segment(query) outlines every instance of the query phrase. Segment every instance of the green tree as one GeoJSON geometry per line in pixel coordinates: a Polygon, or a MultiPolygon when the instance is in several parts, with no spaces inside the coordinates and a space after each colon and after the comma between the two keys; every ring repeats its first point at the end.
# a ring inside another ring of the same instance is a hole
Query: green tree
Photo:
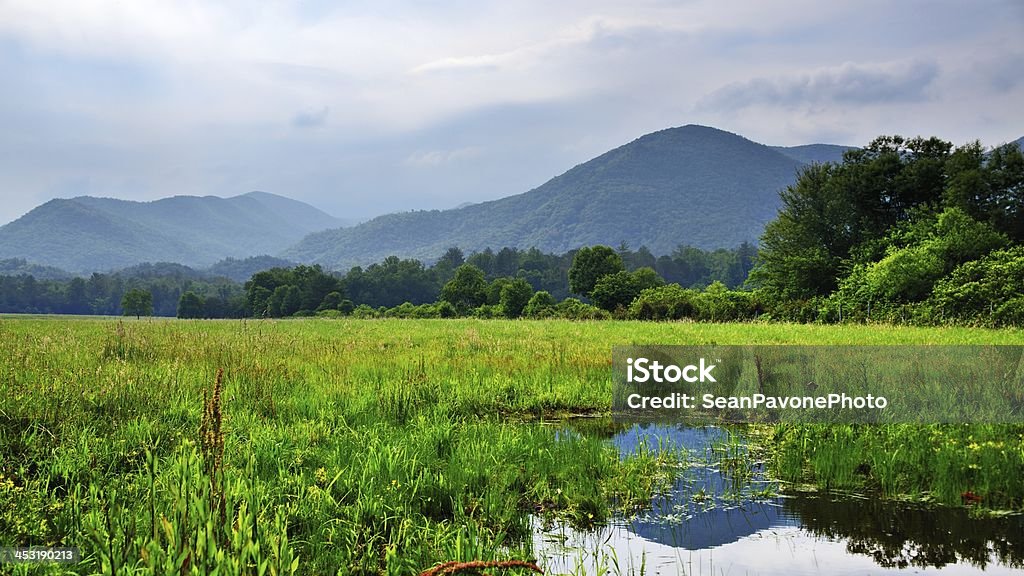
{"type": "Polygon", "coordinates": [[[982,258],[964,264],[955,269],[953,273],[937,282],[930,300],[937,312],[944,318],[953,318],[968,321],[987,319],[994,324],[1024,326],[1024,293],[1021,288],[1024,284],[1024,246],[1019,245],[1008,249],[994,251],[982,258]]]}
{"type": "Polygon", "coordinates": [[[568,272],[569,286],[573,293],[589,297],[600,279],[605,276],[615,274],[625,270],[621,256],[611,247],[598,245],[591,247],[585,247],[576,252],[571,266],[568,272]]]}
{"type": "Polygon", "coordinates": [[[516,318],[520,317],[533,295],[533,289],[527,281],[521,278],[517,278],[503,286],[500,296],[500,305],[505,316],[511,318],[516,318]]]}
{"type": "Polygon", "coordinates": [[[623,271],[601,277],[597,282],[591,293],[591,297],[597,306],[608,311],[613,311],[619,308],[626,309],[643,290],[663,285],[664,281],[653,269],[644,267],[631,273],[623,271]]]}
{"type": "Polygon", "coordinates": [[[205,304],[203,299],[198,295],[191,291],[186,291],[180,297],[177,310],[177,317],[187,319],[203,318],[205,314],[205,304]]]}
{"type": "Polygon", "coordinates": [[[153,311],[152,295],[149,291],[138,288],[134,288],[127,291],[122,298],[121,305],[124,316],[135,316],[139,318],[144,315],[148,316],[152,315],[153,311]]]}
{"type": "Polygon", "coordinates": [[[73,314],[87,314],[91,311],[86,291],[86,283],[84,279],[79,277],[74,277],[69,283],[67,289],[67,312],[73,314]]]}
{"type": "Polygon", "coordinates": [[[471,264],[463,264],[456,270],[452,280],[445,284],[441,291],[440,299],[450,303],[462,314],[481,305],[486,303],[488,284],[481,269],[471,264]]]}
{"type": "Polygon", "coordinates": [[[882,136],[862,149],[847,151],[842,164],[811,165],[800,174],[796,183],[781,193],[782,208],[777,219],[768,224],[762,237],[758,265],[751,274],[751,282],[765,289],[764,293],[782,300],[806,300],[816,296],[824,296],[836,289],[847,259],[852,258],[862,261],[876,260],[884,254],[887,245],[883,240],[893,227],[911,219],[914,213],[923,209],[934,210],[940,207],[947,181],[951,144],[935,138],[905,139],[899,136],[882,136]]]}
{"type": "Polygon", "coordinates": [[[341,312],[342,314],[347,315],[351,314],[355,308],[354,304],[351,300],[347,299],[343,299],[337,306],[337,310],[341,312]]]}
{"type": "Polygon", "coordinates": [[[552,313],[556,304],[555,300],[549,292],[545,291],[538,291],[531,297],[523,311],[524,316],[531,318],[542,318],[552,313]]]}
{"type": "Polygon", "coordinates": [[[628,306],[636,297],[640,291],[637,286],[634,278],[629,272],[621,271],[614,274],[602,276],[597,282],[590,294],[591,298],[598,307],[608,311],[613,311],[617,308],[628,306]]]}
{"type": "Polygon", "coordinates": [[[281,302],[280,313],[282,317],[292,316],[301,309],[302,303],[302,293],[298,286],[289,285],[283,288],[285,288],[281,302]]]}
{"type": "Polygon", "coordinates": [[[317,311],[330,310],[338,310],[343,300],[343,295],[339,292],[336,291],[326,294],[317,309],[317,311]]]}
{"type": "Polygon", "coordinates": [[[784,300],[800,300],[829,293],[836,288],[840,262],[849,253],[854,241],[853,232],[859,225],[850,199],[843,196],[833,182],[837,168],[829,164],[815,164],[804,170],[800,175],[796,184],[781,192],[782,208],[777,219],[767,225],[763,234],[759,254],[760,262],[751,275],[751,280],[770,294],[784,300]]]}

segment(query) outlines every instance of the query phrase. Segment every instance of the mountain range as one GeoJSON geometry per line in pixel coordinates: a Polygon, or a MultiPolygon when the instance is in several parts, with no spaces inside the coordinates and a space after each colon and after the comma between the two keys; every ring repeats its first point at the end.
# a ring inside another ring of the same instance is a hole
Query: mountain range
{"type": "Polygon", "coordinates": [[[432,261],[454,245],[469,253],[487,248],[519,247],[558,253],[593,244],[645,246],[657,255],[670,252],[682,243],[704,248],[734,247],[745,241],[756,242],[765,224],[774,218],[780,205],[778,192],[794,182],[801,168],[813,162],[838,162],[850,147],[824,144],[787,147],[767,146],[716,128],[691,125],[650,133],[577,166],[530,191],[492,201],[461,205],[457,208],[387,214],[353,226],[304,203],[262,191],[227,198],[178,196],[145,203],[88,196],[52,200],[0,228],[0,260],[13,270],[28,270],[35,266],[50,267],[48,273],[107,271],[146,262],[172,262],[240,278],[259,265],[286,262],[318,263],[335,270],[377,262],[390,255],[432,261]],[[245,258],[258,255],[273,255],[262,259],[245,258]]]}
{"type": "Polygon", "coordinates": [[[54,199],[37,207],[17,220],[0,227],[0,260],[20,258],[35,264],[55,267],[72,272],[104,271],[145,262],[173,262],[194,266],[209,266],[227,257],[241,258],[258,254],[275,254],[283,251],[310,233],[343,225],[341,221],[307,204],[269,193],[253,192],[229,198],[178,196],[147,202],[141,202],[83,196],[69,199],[54,199]]]}
{"type": "Polygon", "coordinates": [[[353,227],[313,233],[281,255],[289,260],[318,263],[337,269],[378,261],[391,254],[433,260],[453,245],[468,251],[509,246],[560,253],[586,245],[600,244],[646,246],[655,254],[668,253],[682,242],[704,248],[733,247],[745,241],[756,242],[765,224],[776,216],[780,190],[794,182],[807,157],[839,159],[844,148],[819,145],[806,147],[774,149],[719,129],[690,125],[648,134],[582,164],[526,193],[454,209],[387,214],[353,227]]]}

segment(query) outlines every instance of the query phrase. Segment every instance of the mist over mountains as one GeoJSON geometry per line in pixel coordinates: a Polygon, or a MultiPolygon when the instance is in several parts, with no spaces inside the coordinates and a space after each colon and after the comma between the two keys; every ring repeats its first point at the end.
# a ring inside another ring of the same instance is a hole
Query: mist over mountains
{"type": "Polygon", "coordinates": [[[469,253],[487,248],[516,247],[559,253],[594,244],[646,246],[655,254],[667,254],[683,243],[711,250],[757,241],[766,223],[776,217],[780,190],[795,182],[798,172],[809,163],[840,162],[848,146],[817,144],[789,147],[766,146],[732,133],[704,126],[690,125],[650,133],[577,166],[530,191],[496,200],[447,209],[387,214],[353,226],[306,203],[259,191],[228,198],[176,196],[149,203],[86,196],[48,201],[0,229],[0,260],[22,259],[26,262],[7,264],[12,272],[46,268],[48,275],[113,270],[147,262],[174,262],[195,268],[228,267],[210,272],[242,279],[262,262],[318,263],[337,270],[377,262],[390,255],[432,261],[454,245],[469,253]],[[241,260],[256,255],[272,255],[264,260],[241,260]]]}

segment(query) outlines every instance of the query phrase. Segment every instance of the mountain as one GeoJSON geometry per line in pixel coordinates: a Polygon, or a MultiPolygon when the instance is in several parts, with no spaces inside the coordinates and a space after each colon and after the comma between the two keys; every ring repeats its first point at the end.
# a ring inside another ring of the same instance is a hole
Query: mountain
{"type": "Polygon", "coordinates": [[[786,147],[772,146],[773,149],[780,152],[785,155],[806,164],[817,163],[842,163],[844,151],[855,149],[855,147],[827,144],[812,144],[791,147],[786,147]]]}
{"type": "Polygon", "coordinates": [[[40,265],[57,267],[72,272],[87,272],[109,270],[146,262],[174,262],[195,267],[209,266],[226,257],[242,258],[255,255],[280,252],[312,232],[339,226],[344,223],[307,204],[268,193],[253,192],[229,198],[178,196],[150,202],[138,202],[86,196],[68,199],[55,199],[37,207],[17,220],[0,227],[0,259],[21,258],[40,265]]]}
{"type": "Polygon", "coordinates": [[[336,269],[376,262],[389,255],[433,260],[456,245],[468,252],[491,247],[537,247],[543,251],[561,253],[587,245],[626,243],[632,247],[647,246],[654,254],[669,253],[682,242],[704,248],[733,247],[745,241],[757,241],[765,224],[776,216],[780,190],[793,183],[804,162],[782,152],[724,131],[695,124],[648,134],[578,166],[527,193],[444,211],[418,211],[385,215],[356,226],[314,233],[279,255],[292,261],[315,262],[336,269]]]}
{"type": "Polygon", "coordinates": [[[8,276],[31,275],[38,280],[61,280],[70,279],[73,275],[59,268],[38,265],[30,263],[23,259],[19,258],[0,260],[0,276],[8,276]]]}

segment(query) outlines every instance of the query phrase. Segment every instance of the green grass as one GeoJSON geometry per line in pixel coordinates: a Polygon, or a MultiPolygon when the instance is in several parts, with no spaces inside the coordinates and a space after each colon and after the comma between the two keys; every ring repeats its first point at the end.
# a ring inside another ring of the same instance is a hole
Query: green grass
{"type": "MultiPolygon", "coordinates": [[[[1022,331],[955,328],[542,321],[396,320],[183,321],[0,317],[0,545],[59,544],[82,547],[87,562],[70,568],[78,573],[205,573],[218,565],[223,574],[415,573],[442,560],[530,559],[529,514],[557,515],[579,526],[600,524],[617,510],[635,510],[666,482],[668,454],[654,451],[621,461],[612,447],[595,436],[558,434],[559,427],[529,423],[571,415],[609,412],[611,346],[637,344],[1024,344],[1022,331]],[[218,369],[225,371],[219,408],[223,415],[223,461],[217,464],[217,444],[199,433],[218,369]]],[[[780,476],[825,486],[882,491],[885,495],[930,494],[938,501],[956,503],[965,489],[985,494],[993,506],[1020,507],[1024,441],[1007,427],[902,427],[848,428],[780,427],[769,437],[780,476]]]]}

